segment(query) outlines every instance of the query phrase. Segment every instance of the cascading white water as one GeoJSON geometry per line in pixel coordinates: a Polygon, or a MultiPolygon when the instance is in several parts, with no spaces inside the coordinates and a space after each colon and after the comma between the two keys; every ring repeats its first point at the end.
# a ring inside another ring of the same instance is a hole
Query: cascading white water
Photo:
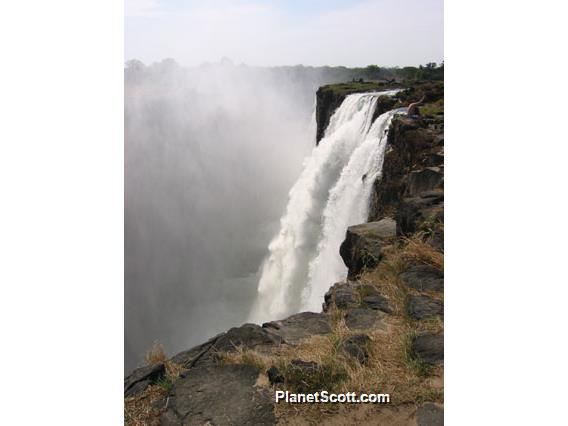
{"type": "Polygon", "coordinates": [[[269,253],[261,268],[257,300],[251,314],[251,320],[257,322],[276,319],[303,310],[320,311],[324,294],[331,285],[346,276],[347,270],[339,254],[339,248],[348,226],[366,221],[368,213],[369,198],[373,183],[381,171],[388,127],[395,111],[390,111],[381,115],[372,123],[372,118],[379,95],[393,95],[396,91],[375,93],[354,94],[347,96],[331,118],[324,137],[305,162],[303,171],[289,194],[289,201],[284,215],[281,219],[280,230],[269,246],[269,253]]]}

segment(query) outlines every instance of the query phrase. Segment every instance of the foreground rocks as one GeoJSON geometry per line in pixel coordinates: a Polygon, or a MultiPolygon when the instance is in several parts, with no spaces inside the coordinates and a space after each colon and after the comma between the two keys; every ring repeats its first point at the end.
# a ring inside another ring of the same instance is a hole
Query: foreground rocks
{"type": "Polygon", "coordinates": [[[272,425],[276,423],[271,393],[267,390],[256,386],[260,371],[251,365],[235,364],[214,367],[193,369],[187,376],[176,381],[171,392],[167,411],[162,416],[159,423],[163,426],[232,425],[272,425]]]}
{"type": "Polygon", "coordinates": [[[275,339],[280,339],[280,342],[291,344],[295,344],[306,338],[316,335],[322,335],[331,333],[331,328],[328,316],[323,313],[304,312],[289,317],[283,320],[270,322],[263,324],[263,330],[270,335],[275,336],[275,339]]]}
{"type": "Polygon", "coordinates": [[[341,245],[339,252],[345,264],[348,268],[348,278],[352,279],[357,277],[366,268],[368,269],[376,267],[382,258],[382,248],[391,242],[396,235],[396,223],[393,219],[385,218],[379,221],[366,223],[349,227],[347,230],[345,239],[341,245]]]}
{"type": "Polygon", "coordinates": [[[427,364],[442,364],[444,360],[444,338],[443,334],[438,334],[424,333],[415,338],[412,343],[412,355],[418,360],[427,364]]]}
{"type": "Polygon", "coordinates": [[[162,362],[158,364],[152,365],[139,368],[135,370],[128,376],[124,379],[124,396],[129,397],[141,392],[151,385],[154,384],[164,377],[165,373],[165,366],[162,362]]]}

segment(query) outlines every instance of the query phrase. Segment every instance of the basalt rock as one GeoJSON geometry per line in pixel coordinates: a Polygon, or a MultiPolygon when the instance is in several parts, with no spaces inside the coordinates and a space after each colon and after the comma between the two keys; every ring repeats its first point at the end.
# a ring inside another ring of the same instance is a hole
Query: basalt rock
{"type": "Polygon", "coordinates": [[[443,272],[432,266],[428,265],[411,265],[406,271],[400,274],[400,277],[405,284],[409,287],[419,291],[436,292],[443,292],[444,286],[444,276],[443,272]]]}
{"type": "Polygon", "coordinates": [[[370,337],[364,334],[357,334],[346,339],[339,347],[342,352],[346,355],[355,359],[362,364],[364,364],[367,362],[369,355],[368,347],[369,347],[371,341],[370,337]]]}
{"type": "Polygon", "coordinates": [[[158,364],[152,365],[139,368],[135,370],[128,376],[124,380],[124,396],[127,397],[132,396],[144,390],[149,386],[164,377],[165,373],[165,366],[162,362],[158,364]]]}
{"type": "Polygon", "coordinates": [[[254,366],[241,364],[230,364],[209,368],[195,368],[183,378],[178,379],[175,383],[171,392],[167,411],[160,417],[160,426],[235,425],[255,426],[260,425],[274,425],[276,422],[272,397],[269,391],[256,386],[260,371],[254,366]]]}
{"type": "Polygon", "coordinates": [[[407,310],[410,317],[416,320],[421,320],[426,318],[438,316],[443,317],[444,306],[442,302],[425,295],[410,295],[408,301],[408,305],[407,310]]]}
{"type": "Polygon", "coordinates": [[[414,358],[428,364],[441,364],[444,360],[444,338],[443,334],[436,334],[427,333],[417,336],[412,343],[412,354],[414,358]]]}
{"type": "Polygon", "coordinates": [[[377,266],[382,257],[382,247],[390,242],[396,235],[396,223],[393,219],[385,218],[379,221],[352,226],[347,229],[346,236],[340,247],[340,254],[345,264],[349,268],[348,275],[349,278],[356,278],[366,268],[372,268],[377,266]]]}
{"type": "Polygon", "coordinates": [[[329,334],[331,330],[328,316],[324,313],[303,312],[298,314],[293,315],[283,320],[265,323],[261,326],[268,333],[272,335],[277,336],[282,339],[283,343],[294,344],[298,343],[303,339],[308,338],[314,335],[322,335],[329,334]]]}
{"type": "Polygon", "coordinates": [[[443,173],[441,173],[439,167],[429,167],[424,169],[410,172],[408,179],[407,191],[407,195],[411,197],[417,196],[426,191],[430,191],[441,187],[443,180],[443,173]]]}
{"type": "Polygon", "coordinates": [[[433,403],[428,402],[421,405],[418,409],[416,413],[416,426],[444,426],[444,412],[443,407],[433,403]]]}
{"type": "Polygon", "coordinates": [[[384,328],[383,319],[385,314],[376,310],[360,308],[356,308],[348,310],[344,317],[346,326],[352,330],[362,330],[376,328],[384,328]]]}

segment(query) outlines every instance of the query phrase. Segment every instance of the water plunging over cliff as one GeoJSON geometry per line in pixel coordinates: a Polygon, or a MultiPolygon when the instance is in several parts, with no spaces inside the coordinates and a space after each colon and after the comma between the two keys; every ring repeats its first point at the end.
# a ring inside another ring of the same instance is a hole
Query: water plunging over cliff
{"type": "Polygon", "coordinates": [[[281,219],[280,230],[269,246],[269,253],[261,268],[257,299],[250,318],[256,322],[278,319],[303,310],[320,311],[324,293],[333,283],[346,277],[347,270],[339,254],[339,248],[348,226],[367,221],[369,198],[373,183],[381,171],[389,124],[395,111],[386,112],[372,122],[378,95],[393,95],[396,91],[356,94],[348,95],[332,116],[324,137],[305,162],[303,171],[291,190],[285,214],[281,219]]]}

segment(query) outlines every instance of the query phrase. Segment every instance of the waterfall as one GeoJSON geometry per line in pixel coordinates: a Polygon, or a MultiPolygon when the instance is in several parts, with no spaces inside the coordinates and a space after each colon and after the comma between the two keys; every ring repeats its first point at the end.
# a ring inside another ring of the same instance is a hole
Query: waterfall
{"type": "Polygon", "coordinates": [[[280,230],[268,246],[269,252],[261,267],[257,298],[251,314],[251,320],[257,322],[277,319],[304,310],[320,311],[324,293],[332,284],[346,277],[347,270],[339,254],[339,248],[348,226],[366,221],[368,215],[369,199],[373,183],[381,172],[389,124],[396,110],[386,112],[372,122],[378,96],[395,94],[396,90],[387,92],[355,94],[347,96],[331,118],[324,137],[305,161],[302,173],[290,191],[288,204],[280,223],[280,230]]]}

